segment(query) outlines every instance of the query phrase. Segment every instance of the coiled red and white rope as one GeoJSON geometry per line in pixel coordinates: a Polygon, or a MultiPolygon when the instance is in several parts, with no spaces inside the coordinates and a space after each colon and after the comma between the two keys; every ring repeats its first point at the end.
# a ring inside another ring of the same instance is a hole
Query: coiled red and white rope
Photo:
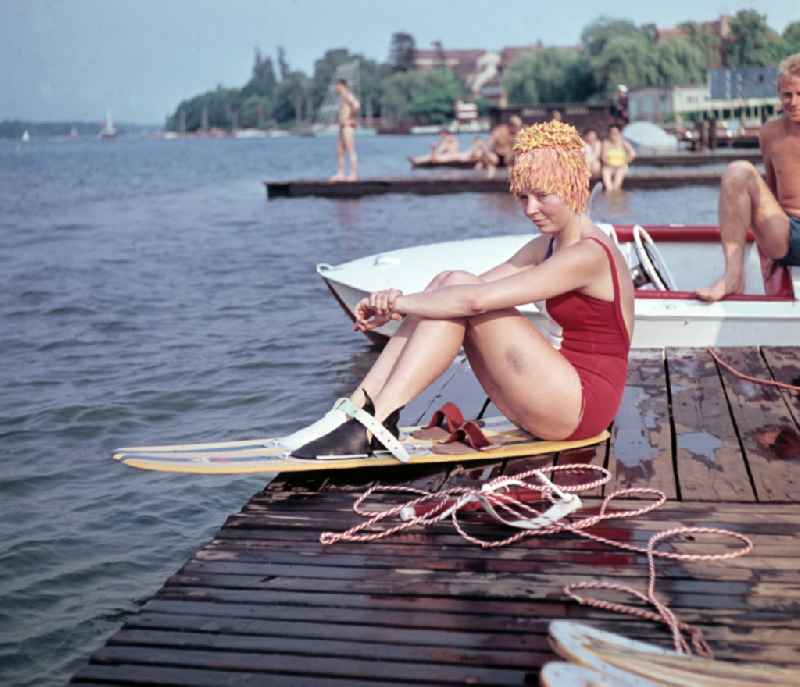
{"type": "Polygon", "coordinates": [[[646,548],[606,538],[586,531],[606,520],[616,518],[633,518],[647,513],[664,504],[667,496],[659,490],[646,488],[619,489],[604,498],[596,514],[569,520],[562,515],[551,520],[548,513],[557,512],[559,504],[569,504],[569,495],[592,490],[607,483],[612,476],[604,468],[590,464],[539,468],[509,477],[497,477],[478,488],[458,487],[434,493],[403,486],[373,486],[355,501],[354,511],[366,519],[344,532],[323,532],[320,537],[321,544],[330,545],[339,542],[369,542],[385,538],[414,527],[427,526],[450,518],[455,529],[465,540],[485,548],[496,548],[512,544],[526,537],[569,532],[593,541],[648,556],[649,581],[646,595],[626,585],[602,582],[587,582],[564,585],[564,593],[581,604],[664,623],[671,629],[676,652],[712,657],[712,653],[700,629],[683,622],[655,595],[656,578],[655,558],[683,561],[723,561],[743,556],[752,550],[752,542],[746,536],[724,529],[700,527],[679,527],[660,532],[651,537],[646,548]],[[690,554],[656,550],[657,544],[679,535],[720,535],[738,540],[742,547],[725,553],[711,554],[690,554]],[[481,539],[467,532],[461,523],[461,514],[483,510],[502,524],[523,528],[506,538],[491,540],[481,539]],[[657,612],[577,594],[582,589],[603,589],[627,593],[654,607],[657,612]],[[379,511],[365,510],[364,502],[378,492],[411,495],[415,498],[379,511]],[[632,496],[652,497],[643,507],[621,510],[610,510],[609,506],[614,499],[632,496]],[[595,478],[580,484],[563,486],[555,484],[547,475],[593,473],[595,478]],[[549,501],[551,505],[545,512],[531,505],[531,502],[549,501]],[[383,522],[397,523],[375,531],[383,522]]]}

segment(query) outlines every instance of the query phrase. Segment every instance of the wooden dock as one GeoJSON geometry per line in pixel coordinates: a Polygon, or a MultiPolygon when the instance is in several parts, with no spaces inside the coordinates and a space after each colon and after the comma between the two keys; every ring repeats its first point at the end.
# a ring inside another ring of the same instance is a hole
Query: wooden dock
{"type": "MultiPolygon", "coordinates": [[[[339,199],[358,198],[366,196],[392,193],[430,195],[461,193],[508,193],[508,183],[506,175],[502,173],[491,179],[477,173],[455,173],[443,176],[420,176],[367,178],[352,182],[315,179],[264,182],[268,199],[308,197],[312,196],[339,199]]],[[[663,189],[696,185],[720,185],[720,171],[700,171],[682,170],[644,173],[633,171],[627,176],[624,183],[625,189],[663,189]]]]}
{"type": "MultiPolygon", "coordinates": [[[[637,156],[631,165],[633,169],[643,166],[668,167],[691,167],[726,164],[735,160],[745,160],[755,164],[762,162],[763,158],[759,149],[754,150],[738,150],[733,153],[723,153],[705,152],[701,153],[687,152],[637,156]]],[[[469,160],[449,160],[447,161],[426,161],[417,163],[411,162],[411,167],[417,169],[473,169],[476,162],[469,160]]]]}
{"type": "MultiPolygon", "coordinates": [[[[166,685],[208,687],[248,685],[358,686],[483,684],[536,685],[540,666],[554,657],[547,643],[547,622],[557,618],[577,619],[630,637],[670,646],[668,632],[653,623],[573,604],[562,593],[563,583],[606,579],[646,589],[647,558],[570,535],[530,538],[508,547],[486,551],[461,539],[448,522],[374,542],[320,545],[319,534],[326,530],[343,531],[360,520],[351,510],[354,496],[373,483],[400,483],[428,490],[479,483],[491,477],[552,464],[592,463],[606,466],[614,476],[605,493],[627,486],[654,487],[669,495],[667,505],[641,518],[608,521],[591,532],[642,546],[654,532],[678,525],[720,527],[743,533],[755,542],[752,554],[721,564],[659,560],[657,592],[681,618],[702,628],[718,659],[800,667],[800,395],[741,380],[718,366],[706,350],[669,349],[633,351],[624,401],[607,444],[546,457],[513,459],[474,467],[393,468],[279,478],[255,496],[150,599],[74,676],[72,685],[166,685]]],[[[800,348],[796,347],[721,349],[723,358],[748,375],[800,384],[800,348]]],[[[472,375],[457,365],[405,410],[404,422],[416,422],[447,399],[458,402],[468,417],[476,414],[484,401],[472,375]]],[[[734,545],[728,540],[697,541],[688,536],[673,546],[684,553],[723,551],[734,545]]],[[[486,538],[510,533],[478,516],[469,529],[486,538]]],[[[584,502],[596,509],[600,490],[584,502]]]]}

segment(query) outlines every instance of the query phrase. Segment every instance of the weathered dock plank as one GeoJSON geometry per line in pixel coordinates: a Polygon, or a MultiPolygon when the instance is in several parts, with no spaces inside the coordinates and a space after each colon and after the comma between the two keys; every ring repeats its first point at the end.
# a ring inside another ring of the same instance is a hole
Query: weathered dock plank
{"type": "MultiPolygon", "coordinates": [[[[646,555],[570,534],[526,538],[511,546],[486,550],[460,537],[449,520],[368,543],[343,542],[325,547],[318,538],[323,531],[344,531],[362,519],[351,511],[355,495],[374,484],[398,484],[429,490],[478,485],[495,476],[517,474],[532,467],[587,463],[607,466],[614,476],[605,493],[629,486],[662,489],[670,498],[661,508],[632,519],[607,520],[590,529],[593,535],[644,548],[655,533],[681,526],[719,527],[746,535],[755,543],[752,554],[721,563],[656,559],[657,593],[684,621],[700,626],[720,660],[755,661],[800,669],[800,503],[796,475],[800,455],[795,451],[800,407],[795,393],[749,383],[718,367],[706,351],[670,350],[633,351],[625,400],[607,443],[579,451],[465,467],[430,466],[281,476],[257,494],[148,601],[71,680],[74,685],[177,685],[187,687],[279,685],[379,687],[383,685],[536,684],[539,667],[553,658],[546,635],[549,621],[562,618],[579,620],[633,638],[669,647],[669,632],[654,623],[574,604],[562,594],[563,584],[601,579],[646,590],[649,570],[646,555]]],[[[479,414],[486,399],[464,362],[442,375],[427,393],[404,410],[403,423],[416,424],[447,400],[459,403],[468,418],[479,414]]],[[[748,374],[789,383],[800,382],[800,349],[792,347],[724,349],[722,358],[748,374]]],[[[682,535],[663,547],[679,553],[730,553],[741,545],[721,537],[682,535]]],[[[482,513],[460,519],[467,532],[484,540],[506,538],[511,532],[482,513]]],[[[401,502],[405,497],[380,491],[365,507],[372,512],[401,502]]],[[[599,513],[601,489],[584,497],[583,516],[599,513]]],[[[614,500],[611,510],[641,507],[641,498],[614,500]]]]}
{"type": "Polygon", "coordinates": [[[660,349],[643,349],[630,352],[627,383],[621,407],[614,422],[608,468],[614,476],[611,484],[606,487],[606,491],[624,488],[648,487],[662,490],[671,499],[678,497],[672,460],[670,419],[666,375],[664,368],[664,352],[660,349]]]}
{"type": "MultiPolygon", "coordinates": [[[[351,182],[345,182],[308,179],[264,182],[268,199],[293,198],[314,196],[338,199],[354,198],[391,193],[430,195],[461,193],[508,193],[508,180],[503,174],[490,178],[476,174],[453,173],[446,176],[432,176],[367,178],[351,182]]],[[[720,171],[695,171],[691,170],[642,172],[633,170],[625,179],[625,188],[630,190],[659,189],[701,185],[718,185],[720,181],[720,171]]]]}
{"type": "MultiPolygon", "coordinates": [[[[670,154],[644,155],[637,156],[630,167],[635,168],[641,166],[672,167],[672,166],[689,167],[726,164],[735,160],[744,160],[754,163],[760,163],[763,158],[760,150],[741,150],[734,153],[694,153],[690,152],[670,154]]],[[[427,161],[416,163],[411,163],[412,168],[419,169],[471,169],[475,166],[475,162],[470,160],[450,160],[446,161],[427,161]]]]}
{"type": "Polygon", "coordinates": [[[676,442],[676,470],[682,497],[692,500],[728,501],[755,501],[755,492],[747,470],[715,362],[708,351],[689,349],[668,349],[667,359],[676,442]]]}
{"type": "MultiPolygon", "coordinates": [[[[800,449],[800,432],[781,391],[774,387],[755,383],[738,377],[722,368],[721,375],[752,477],[758,499],[764,501],[784,501],[797,502],[800,498],[800,449]]],[[[728,364],[747,375],[761,379],[772,379],[770,371],[759,350],[754,348],[738,349],[731,348],[723,350],[722,357],[728,364]]]]}
{"type": "MultiPolygon", "coordinates": [[[[762,347],[761,351],[775,380],[782,383],[800,387],[800,347],[762,347]]],[[[800,393],[794,391],[781,389],[781,393],[791,412],[796,424],[800,425],[800,393]]],[[[800,454],[800,445],[795,448],[800,454]]]]}

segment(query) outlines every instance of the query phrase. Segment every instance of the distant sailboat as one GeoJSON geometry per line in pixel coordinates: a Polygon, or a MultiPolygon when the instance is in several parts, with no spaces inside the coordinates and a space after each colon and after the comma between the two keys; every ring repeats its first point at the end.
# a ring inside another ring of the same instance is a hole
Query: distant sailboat
{"type": "Polygon", "coordinates": [[[27,129],[23,133],[21,138],[21,142],[26,143],[30,141],[30,135],[27,129]]]}
{"type": "Polygon", "coordinates": [[[99,133],[99,137],[108,139],[113,138],[117,136],[118,132],[113,123],[111,112],[109,109],[106,114],[105,126],[101,130],[99,133]]]}

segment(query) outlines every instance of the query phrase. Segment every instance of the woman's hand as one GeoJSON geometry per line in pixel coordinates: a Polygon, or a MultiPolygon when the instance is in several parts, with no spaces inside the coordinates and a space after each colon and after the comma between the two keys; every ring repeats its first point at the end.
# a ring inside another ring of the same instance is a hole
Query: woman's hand
{"type": "Polygon", "coordinates": [[[375,292],[364,298],[357,304],[354,312],[356,319],[354,329],[361,331],[370,331],[383,325],[391,319],[398,320],[402,319],[402,315],[395,311],[397,298],[403,295],[402,291],[395,289],[387,289],[375,292]]]}

